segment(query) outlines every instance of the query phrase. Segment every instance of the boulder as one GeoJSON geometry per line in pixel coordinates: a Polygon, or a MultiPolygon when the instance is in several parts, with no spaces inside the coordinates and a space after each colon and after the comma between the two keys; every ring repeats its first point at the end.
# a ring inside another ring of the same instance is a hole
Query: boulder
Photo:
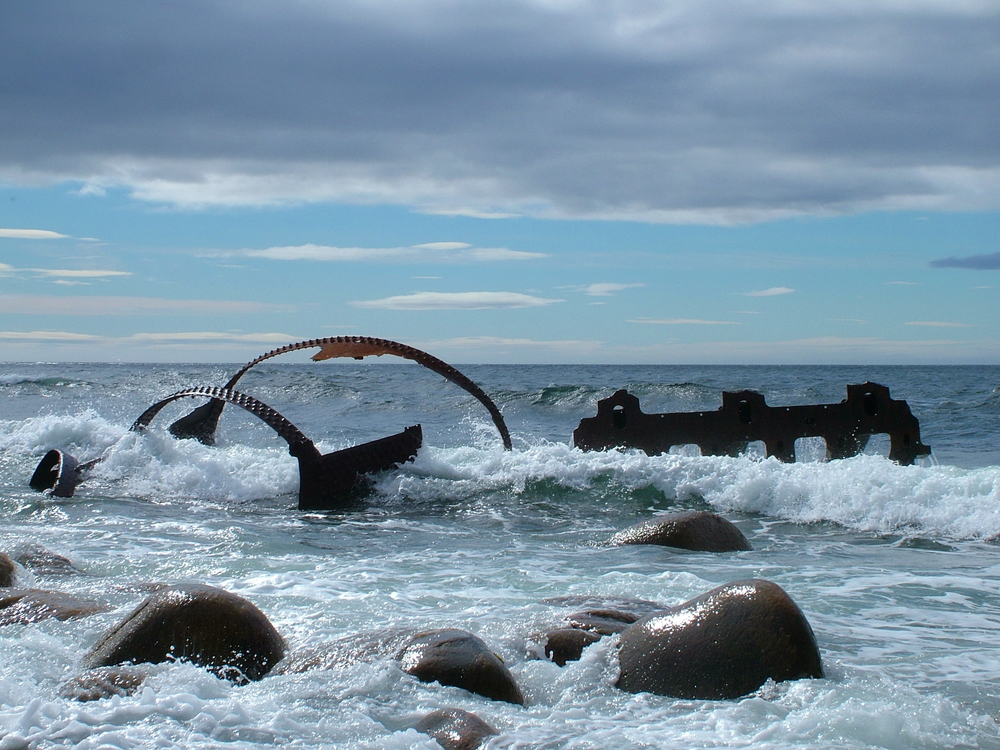
{"type": "Polygon", "coordinates": [[[544,652],[545,656],[560,667],[571,661],[580,660],[584,648],[600,640],[601,636],[592,632],[573,627],[565,627],[552,630],[544,636],[544,652]]]}
{"type": "Polygon", "coordinates": [[[53,617],[61,621],[80,618],[109,610],[107,606],[96,601],[79,598],[67,593],[37,589],[22,589],[8,588],[0,591],[0,625],[19,624],[29,624],[53,617]]]}
{"type": "Polygon", "coordinates": [[[136,693],[151,672],[150,665],[105,667],[88,670],[81,675],[63,684],[59,690],[60,697],[85,702],[116,696],[127,696],[136,693]]]}
{"type": "Polygon", "coordinates": [[[352,635],[326,645],[292,652],[275,669],[276,674],[300,673],[312,669],[327,669],[346,666],[379,658],[393,658],[404,671],[425,682],[438,682],[443,685],[459,687],[492,699],[522,704],[523,697],[512,675],[504,663],[481,639],[469,632],[457,629],[440,629],[417,632],[411,629],[389,629],[373,633],[352,635]]]}
{"type": "Polygon", "coordinates": [[[222,678],[239,683],[261,679],[284,655],[285,643],[266,616],[248,600],[220,589],[199,585],[184,585],[165,588],[152,594],[118,625],[103,636],[85,658],[85,665],[92,668],[125,664],[158,663],[173,659],[185,659],[198,666],[205,667],[222,678]]]}
{"type": "Polygon", "coordinates": [[[433,711],[418,722],[415,727],[418,731],[431,736],[446,750],[476,750],[487,737],[498,734],[491,726],[474,714],[457,708],[446,708],[433,711]]]}
{"type": "Polygon", "coordinates": [[[0,588],[13,587],[17,576],[17,568],[13,560],[6,554],[0,551],[0,588]]]}
{"type": "Polygon", "coordinates": [[[523,704],[524,698],[513,677],[501,658],[491,651],[481,639],[466,631],[455,629],[440,629],[416,633],[396,656],[403,670],[425,682],[433,682],[462,688],[494,700],[523,704]]]}
{"type": "Polygon", "coordinates": [[[727,520],[716,514],[705,511],[682,511],[647,520],[616,533],[608,542],[612,545],[652,544],[695,551],[722,552],[753,550],[750,543],[738,528],[727,520]]]}
{"type": "Polygon", "coordinates": [[[26,543],[15,548],[11,554],[13,559],[34,573],[44,575],[70,575],[82,573],[68,558],[51,551],[36,543],[26,543]]]}
{"type": "Polygon", "coordinates": [[[645,692],[686,699],[730,699],[752,693],[769,679],[776,681],[823,677],[820,655],[811,627],[802,612],[783,589],[774,583],[758,579],[749,579],[721,586],[676,607],[648,615],[624,630],[620,639],[618,688],[632,693],[645,692]]]}

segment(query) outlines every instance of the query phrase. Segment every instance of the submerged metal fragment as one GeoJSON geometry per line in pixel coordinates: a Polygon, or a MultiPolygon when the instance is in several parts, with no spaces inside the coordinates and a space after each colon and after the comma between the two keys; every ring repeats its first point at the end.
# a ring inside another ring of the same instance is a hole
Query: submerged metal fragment
{"type": "Polygon", "coordinates": [[[887,387],[868,382],[847,386],[847,399],[836,404],[771,407],[766,404],[763,395],[755,391],[723,392],[723,405],[717,411],[649,414],[642,412],[638,398],[623,389],[598,402],[598,416],[583,419],[573,434],[574,444],[584,450],[602,450],[618,447],[638,448],[651,455],[666,452],[674,445],[697,444],[703,455],[737,455],[745,451],[750,441],[763,441],[767,454],[785,462],[795,461],[795,440],[804,437],[823,437],[826,443],[828,459],[852,457],[864,449],[871,434],[888,434],[890,438],[890,459],[904,465],[911,465],[917,457],[930,455],[931,449],[920,442],[919,423],[904,400],[892,400],[887,387]]]}

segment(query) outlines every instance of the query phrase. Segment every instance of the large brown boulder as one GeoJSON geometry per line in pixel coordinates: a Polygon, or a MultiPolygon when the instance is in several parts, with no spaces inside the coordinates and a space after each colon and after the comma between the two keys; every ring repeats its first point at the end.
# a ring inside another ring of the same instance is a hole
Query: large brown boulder
{"type": "Polygon", "coordinates": [[[446,708],[436,710],[422,718],[415,727],[417,731],[430,735],[446,750],[476,750],[487,737],[498,734],[491,726],[474,714],[458,708],[446,708]]]}
{"type": "Polygon", "coordinates": [[[199,585],[170,586],[152,594],[118,625],[102,637],[85,658],[85,665],[91,668],[124,664],[157,663],[173,659],[184,659],[212,671],[222,678],[241,683],[262,678],[284,655],[285,643],[266,616],[248,600],[220,589],[199,585]]]}
{"type": "Polygon", "coordinates": [[[621,635],[619,656],[621,672],[616,686],[628,692],[647,692],[685,699],[731,699],[754,692],[769,679],[776,681],[823,677],[820,655],[812,629],[802,612],[783,589],[769,581],[750,579],[721,586],[676,607],[648,615],[626,629],[621,635]]]}
{"type": "Polygon", "coordinates": [[[727,520],[716,514],[705,511],[682,511],[647,520],[616,533],[608,542],[613,545],[653,544],[695,551],[721,552],[753,550],[750,543],[738,528],[727,520]]]}

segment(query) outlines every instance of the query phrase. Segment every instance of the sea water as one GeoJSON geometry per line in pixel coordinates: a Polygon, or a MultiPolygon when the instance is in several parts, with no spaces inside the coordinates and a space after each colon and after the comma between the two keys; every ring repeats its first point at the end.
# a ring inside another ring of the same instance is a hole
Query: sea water
{"type": "Polygon", "coordinates": [[[307,513],[296,510],[297,464],[271,429],[238,407],[226,407],[216,447],[170,437],[166,426],[197,403],[187,399],[169,405],[143,435],[127,429],[149,404],[190,385],[221,385],[236,368],[226,365],[0,364],[0,550],[36,543],[71,559],[84,574],[56,577],[21,570],[19,583],[103,601],[111,611],[76,620],[0,627],[0,749],[69,746],[85,748],[440,748],[411,726],[432,709],[455,706],[474,712],[498,730],[488,748],[1000,748],[1000,367],[896,367],[462,366],[502,408],[515,449],[506,453],[485,409],[465,392],[415,364],[261,364],[238,387],[278,409],[326,452],[423,424],[424,446],[413,463],[379,477],[373,495],[342,512],[307,513]],[[234,685],[183,661],[160,665],[135,695],[82,703],[60,697],[59,686],[81,672],[81,658],[100,636],[141,602],[148,582],[211,584],[253,600],[295,649],[390,627],[460,627],[479,635],[506,661],[526,697],[526,706],[507,704],[411,677],[388,659],[234,685]],[[751,577],[776,581],[800,605],[816,634],[826,677],[772,684],[736,701],[683,700],[618,691],[615,638],[605,638],[564,667],[534,657],[537,637],[571,611],[550,601],[563,596],[638,598],[673,606],[724,583],[751,577]],[[754,450],[741,458],[702,456],[692,447],[653,457],[634,451],[582,452],[572,447],[571,433],[581,418],[596,415],[596,400],[628,387],[648,413],[716,409],[725,390],[758,389],[772,406],[839,402],[848,383],[881,382],[910,406],[934,455],[906,468],[887,461],[888,441],[873,439],[862,456],[827,463],[817,441],[799,441],[799,462],[785,465],[754,450]],[[606,547],[612,533],[656,514],[681,509],[715,510],[737,524],[754,551],[712,555],[651,546],[606,547]],[[105,457],[69,500],[33,492],[26,484],[39,458],[52,447],[82,459],[105,457]]]}

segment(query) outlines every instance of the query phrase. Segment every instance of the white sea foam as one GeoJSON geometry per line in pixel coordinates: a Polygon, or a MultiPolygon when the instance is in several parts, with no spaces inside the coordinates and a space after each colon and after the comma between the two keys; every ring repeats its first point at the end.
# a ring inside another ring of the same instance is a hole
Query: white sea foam
{"type": "MultiPolygon", "coordinates": [[[[467,499],[484,492],[523,493],[530,483],[547,481],[569,489],[586,490],[605,480],[630,491],[654,488],[676,502],[704,501],[719,511],[761,514],[798,523],[833,522],[853,531],[924,536],[943,539],[992,539],[1000,536],[1000,467],[968,469],[937,465],[901,467],[878,455],[861,455],[847,460],[785,464],[773,459],[687,456],[674,454],[651,457],[637,451],[582,452],[564,443],[544,443],[509,452],[492,447],[426,448],[398,475],[389,475],[379,484],[383,495],[417,499],[467,499]]],[[[246,501],[292,494],[297,490],[297,462],[281,448],[237,445],[206,447],[194,441],[178,441],[158,429],[135,435],[87,410],[77,416],[46,416],[6,425],[0,431],[0,450],[19,456],[22,467],[50,447],[59,446],[83,460],[105,455],[86,482],[102,492],[144,498],[185,498],[218,501],[246,501]]]]}

